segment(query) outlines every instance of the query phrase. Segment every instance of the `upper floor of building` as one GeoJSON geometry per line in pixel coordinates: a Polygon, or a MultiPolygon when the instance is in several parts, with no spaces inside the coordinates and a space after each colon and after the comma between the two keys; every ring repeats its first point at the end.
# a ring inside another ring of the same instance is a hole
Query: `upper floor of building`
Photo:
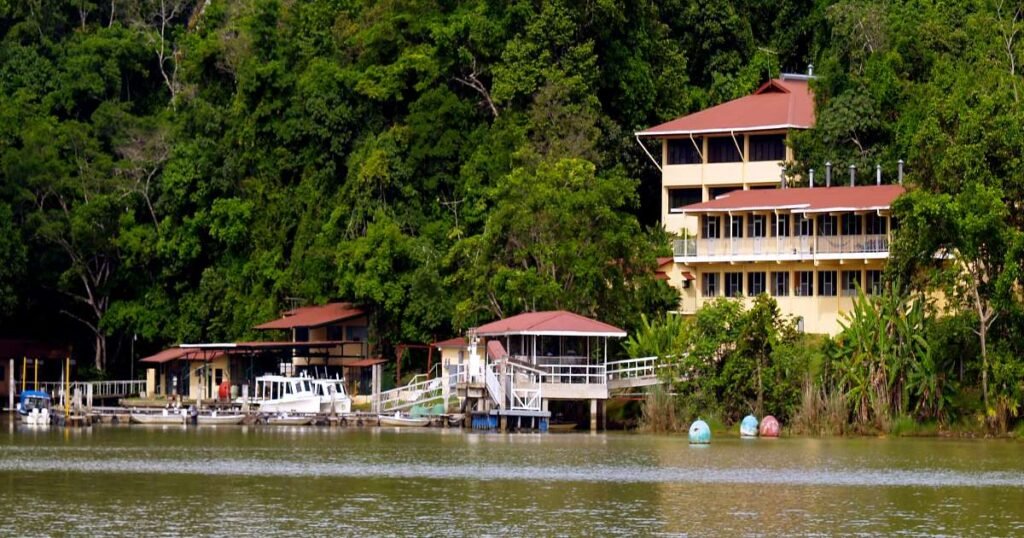
{"type": "Polygon", "coordinates": [[[736,190],[708,201],[692,204],[679,208],[683,217],[696,219],[697,231],[674,241],[674,261],[688,264],[703,263],[777,261],[866,260],[888,258],[892,228],[895,224],[890,214],[891,203],[905,190],[899,185],[875,185],[875,186],[796,188],[764,190],[736,190]]]}

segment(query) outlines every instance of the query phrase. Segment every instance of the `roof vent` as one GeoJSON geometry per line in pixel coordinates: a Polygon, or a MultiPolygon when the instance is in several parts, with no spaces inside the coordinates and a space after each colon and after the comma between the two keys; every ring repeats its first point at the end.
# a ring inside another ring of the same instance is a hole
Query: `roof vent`
{"type": "Polygon", "coordinates": [[[850,175],[850,187],[851,187],[855,186],[856,174],[856,165],[852,163],[849,167],[850,175]]]}
{"type": "Polygon", "coordinates": [[[903,184],[904,174],[904,161],[905,160],[901,159],[898,162],[898,181],[901,186],[903,184]]]}
{"type": "Polygon", "coordinates": [[[832,164],[829,160],[829,162],[826,162],[826,187],[830,187],[832,171],[832,164]]]}
{"type": "Polygon", "coordinates": [[[814,169],[809,169],[809,188],[813,188],[814,186],[814,169]]]}

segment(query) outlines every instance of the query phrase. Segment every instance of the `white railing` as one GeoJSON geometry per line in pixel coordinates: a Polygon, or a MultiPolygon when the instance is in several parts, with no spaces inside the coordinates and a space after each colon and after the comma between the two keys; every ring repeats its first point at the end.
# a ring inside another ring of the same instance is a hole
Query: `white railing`
{"type": "Polygon", "coordinates": [[[569,383],[592,384],[606,384],[606,369],[604,365],[568,364],[538,364],[537,369],[543,372],[541,379],[541,383],[569,383]]]}
{"type": "Polygon", "coordinates": [[[439,377],[428,378],[430,374],[418,374],[412,378],[407,385],[381,392],[379,396],[379,411],[385,412],[397,410],[439,399],[443,399],[444,380],[439,377]]]}
{"type": "Polygon", "coordinates": [[[883,234],[860,234],[841,236],[799,236],[765,237],[678,239],[673,242],[673,250],[676,257],[749,256],[807,256],[812,257],[818,254],[848,254],[887,253],[889,249],[888,235],[883,234]]]}
{"type": "Polygon", "coordinates": [[[537,411],[541,409],[542,403],[540,380],[545,373],[540,370],[509,362],[507,371],[509,378],[509,392],[511,396],[510,409],[515,410],[526,410],[537,411]]]}
{"type": "Polygon", "coordinates": [[[624,379],[649,378],[653,378],[657,377],[658,370],[665,365],[659,363],[658,357],[644,357],[642,358],[634,358],[610,362],[607,365],[607,377],[608,381],[614,381],[624,379]]]}
{"type": "Polygon", "coordinates": [[[493,401],[501,406],[505,405],[505,393],[496,373],[493,363],[485,368],[485,381],[487,390],[493,401]]]}
{"type": "MultiPolygon", "coordinates": [[[[146,380],[110,380],[88,382],[76,381],[69,384],[70,392],[74,395],[76,388],[85,398],[91,388],[92,399],[121,398],[143,394],[146,390],[146,380]]],[[[55,397],[61,396],[65,389],[65,384],[60,382],[40,382],[39,388],[55,397]]]]}

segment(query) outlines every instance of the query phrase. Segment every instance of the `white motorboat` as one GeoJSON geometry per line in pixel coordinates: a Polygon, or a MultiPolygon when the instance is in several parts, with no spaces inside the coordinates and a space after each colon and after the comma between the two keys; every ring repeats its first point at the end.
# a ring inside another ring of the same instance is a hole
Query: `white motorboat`
{"type": "Polygon", "coordinates": [[[130,422],[140,424],[175,425],[184,425],[188,412],[186,409],[174,410],[163,409],[161,413],[144,413],[134,412],[130,413],[130,422]]]}
{"type": "Polygon", "coordinates": [[[413,417],[397,413],[393,415],[378,415],[379,424],[382,426],[405,427],[409,426],[414,427],[423,427],[428,426],[430,422],[430,418],[426,417],[413,417]]]}
{"type": "Polygon", "coordinates": [[[246,415],[235,413],[228,413],[224,414],[214,411],[209,415],[198,415],[197,420],[197,425],[201,426],[208,425],[236,425],[241,423],[244,419],[246,415]]]}
{"type": "MultiPolygon", "coordinates": [[[[289,377],[277,375],[267,375],[256,378],[255,393],[248,402],[257,405],[260,413],[319,413],[321,408],[321,399],[314,393],[311,379],[302,377],[289,377]]],[[[241,399],[236,403],[244,403],[241,399]]]]}
{"type": "Polygon", "coordinates": [[[35,426],[48,425],[51,423],[51,398],[46,392],[34,390],[28,390],[21,393],[17,409],[21,421],[26,424],[35,426]]]}
{"type": "Polygon", "coordinates": [[[332,413],[342,414],[351,412],[351,400],[347,394],[343,379],[311,379],[314,392],[320,399],[320,412],[325,413],[332,413]]]}

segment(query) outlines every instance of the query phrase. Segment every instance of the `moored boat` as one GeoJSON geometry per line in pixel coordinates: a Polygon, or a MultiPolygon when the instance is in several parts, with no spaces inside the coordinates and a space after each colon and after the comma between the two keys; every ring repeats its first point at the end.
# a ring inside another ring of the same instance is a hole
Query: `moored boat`
{"type": "Polygon", "coordinates": [[[296,426],[307,425],[312,422],[313,418],[312,416],[291,415],[282,414],[268,417],[266,420],[267,423],[273,425],[287,425],[296,426]]]}
{"type": "Polygon", "coordinates": [[[197,425],[203,426],[206,425],[236,425],[241,423],[244,419],[245,415],[236,413],[220,414],[215,411],[209,415],[197,415],[197,425]]]}
{"type": "Polygon", "coordinates": [[[187,410],[183,409],[179,410],[169,410],[165,409],[160,413],[144,413],[134,412],[130,413],[130,422],[138,424],[169,425],[184,425],[187,415],[187,410]]]}
{"type": "Polygon", "coordinates": [[[551,433],[562,433],[574,431],[577,427],[577,423],[573,422],[549,422],[547,427],[547,431],[551,433]]]}
{"type": "Polygon", "coordinates": [[[409,426],[414,427],[424,427],[429,425],[430,421],[430,417],[418,417],[404,416],[398,413],[394,415],[379,415],[378,418],[380,426],[405,427],[409,426]]]}
{"type": "Polygon", "coordinates": [[[351,400],[347,394],[344,384],[344,379],[311,379],[313,391],[319,398],[320,402],[320,412],[325,413],[333,413],[342,414],[351,412],[351,400]]]}
{"type": "MultiPolygon", "coordinates": [[[[302,377],[289,377],[277,375],[267,375],[256,378],[255,391],[254,395],[249,399],[249,403],[257,405],[260,413],[319,413],[321,408],[321,399],[314,393],[311,379],[302,377]]],[[[240,399],[237,403],[244,403],[240,399]]]]}
{"type": "Polygon", "coordinates": [[[50,412],[51,404],[51,398],[46,392],[34,390],[30,390],[21,392],[17,409],[21,421],[26,424],[31,425],[49,425],[51,421],[51,416],[50,412]]]}

